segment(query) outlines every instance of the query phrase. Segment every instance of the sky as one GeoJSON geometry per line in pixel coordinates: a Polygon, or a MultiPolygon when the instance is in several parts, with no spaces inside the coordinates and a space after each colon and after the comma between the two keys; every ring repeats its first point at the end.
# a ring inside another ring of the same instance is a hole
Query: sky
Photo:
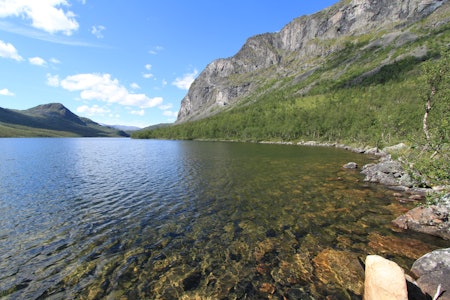
{"type": "Polygon", "coordinates": [[[302,1],[298,0],[227,0],[221,1],[205,0],[40,0],[0,0],[0,107],[23,110],[42,104],[60,102],[77,115],[89,118],[101,124],[145,127],[150,125],[175,122],[182,98],[187,94],[190,85],[206,66],[215,59],[231,57],[238,52],[248,38],[257,34],[279,31],[294,18],[314,13],[334,4],[337,0],[302,1]]]}

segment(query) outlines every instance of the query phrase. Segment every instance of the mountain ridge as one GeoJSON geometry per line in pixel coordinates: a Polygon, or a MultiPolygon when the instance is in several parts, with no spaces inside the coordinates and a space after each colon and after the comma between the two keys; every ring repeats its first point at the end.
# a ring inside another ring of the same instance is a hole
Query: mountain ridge
{"type": "MultiPolygon", "coordinates": [[[[339,52],[351,43],[357,43],[365,37],[368,32],[377,32],[378,36],[371,41],[373,47],[379,44],[403,44],[420,38],[419,34],[411,32],[407,27],[423,19],[436,11],[442,6],[449,3],[445,0],[372,1],[366,0],[345,0],[314,14],[297,18],[286,25],[278,32],[260,34],[249,38],[239,51],[232,57],[213,61],[203,70],[193,83],[187,94],[182,100],[176,123],[182,123],[205,118],[227,109],[250,95],[273,78],[293,76],[298,80],[302,80],[312,74],[317,67],[321,65],[326,57],[339,52]]],[[[393,59],[384,63],[393,63],[393,59]]],[[[424,54],[425,50],[415,55],[424,54]]]]}
{"type": "Polygon", "coordinates": [[[0,137],[21,137],[25,136],[30,137],[36,136],[61,137],[65,136],[84,137],[125,137],[130,136],[123,131],[103,126],[87,118],[79,117],[68,109],[61,103],[50,103],[40,105],[24,110],[15,110],[0,107],[0,137]]]}

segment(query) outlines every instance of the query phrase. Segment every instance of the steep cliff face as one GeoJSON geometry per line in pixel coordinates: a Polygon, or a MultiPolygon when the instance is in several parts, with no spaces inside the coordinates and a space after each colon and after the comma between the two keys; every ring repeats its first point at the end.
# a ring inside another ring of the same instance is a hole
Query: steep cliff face
{"type": "Polygon", "coordinates": [[[194,82],[181,103],[181,107],[178,116],[177,123],[204,118],[220,111],[244,99],[262,85],[269,80],[286,76],[296,76],[302,78],[315,67],[320,64],[320,59],[344,47],[343,38],[363,35],[369,32],[379,32],[386,31],[387,35],[381,36],[378,42],[387,43],[392,40],[391,36],[406,35],[405,39],[415,39],[415,35],[408,33],[400,33],[401,29],[431,14],[448,0],[344,0],[328,8],[315,14],[298,18],[294,20],[277,33],[266,33],[249,38],[237,54],[230,58],[215,60],[206,67],[194,82]]]}

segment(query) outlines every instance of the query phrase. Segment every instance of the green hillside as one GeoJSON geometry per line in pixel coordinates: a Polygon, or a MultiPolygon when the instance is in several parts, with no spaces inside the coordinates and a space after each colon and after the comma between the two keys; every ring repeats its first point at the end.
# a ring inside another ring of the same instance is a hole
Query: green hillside
{"type": "MultiPolygon", "coordinates": [[[[327,58],[315,71],[303,80],[296,82],[295,78],[289,77],[273,79],[262,87],[255,93],[243,100],[239,104],[224,112],[202,120],[151,130],[136,132],[132,137],[139,138],[201,139],[222,139],[252,141],[270,140],[285,141],[307,140],[338,141],[382,146],[423,136],[422,127],[425,101],[428,91],[426,75],[423,71],[424,65],[435,64],[442,59],[442,49],[450,43],[450,25],[433,31],[421,39],[394,50],[397,61],[377,68],[378,64],[392,54],[392,47],[367,47],[370,41],[356,43],[349,40],[349,46],[327,58]],[[422,47],[428,48],[426,55],[420,57],[404,56],[413,49],[422,47]]],[[[442,112],[436,112],[434,117],[438,119],[442,117],[442,112]]]]}
{"type": "MultiPolygon", "coordinates": [[[[450,24],[443,22],[438,26],[430,26],[436,20],[425,20],[409,29],[421,37],[401,45],[373,43],[384,33],[377,32],[357,37],[350,37],[334,42],[346,45],[342,49],[331,54],[327,58],[314,60],[315,68],[301,76],[285,76],[278,78],[271,77],[253,93],[221,112],[204,119],[151,130],[136,131],[131,137],[138,138],[193,139],[202,139],[252,141],[292,141],[309,140],[337,142],[362,146],[368,145],[381,147],[401,142],[406,142],[414,147],[426,146],[420,155],[425,155],[436,152],[445,153],[444,157],[448,158],[450,106],[450,86],[449,66],[450,24]],[[426,140],[423,128],[423,122],[426,102],[434,86],[438,89],[433,97],[433,105],[427,121],[432,134],[433,141],[426,140]],[[436,81],[436,73],[440,76],[440,80],[436,81]]],[[[447,161],[445,169],[436,177],[450,179],[450,167],[447,161]]],[[[430,162],[426,159],[424,165],[430,162]]]]}

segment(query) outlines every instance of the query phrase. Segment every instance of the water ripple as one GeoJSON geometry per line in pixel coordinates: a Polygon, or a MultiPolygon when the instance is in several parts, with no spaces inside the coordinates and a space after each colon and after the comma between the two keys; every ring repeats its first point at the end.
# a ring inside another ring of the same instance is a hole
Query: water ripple
{"type": "MultiPolygon", "coordinates": [[[[306,296],[319,289],[297,284],[283,285],[282,265],[291,262],[300,249],[306,249],[314,256],[319,249],[336,247],[337,240],[349,240],[346,250],[361,253],[367,250],[367,235],[370,229],[392,235],[387,225],[392,214],[386,208],[386,192],[357,185],[358,175],[348,173],[336,174],[343,164],[351,160],[362,164],[363,156],[326,149],[308,151],[295,147],[265,145],[160,141],[138,141],[122,139],[0,139],[3,153],[0,168],[0,295],[7,299],[25,298],[29,299],[108,298],[178,298],[183,295],[216,298],[259,298],[261,293],[257,284],[269,283],[277,287],[277,296],[281,297],[290,291],[306,296]],[[362,222],[356,234],[347,227],[355,221],[362,222]],[[349,178],[329,184],[327,177],[349,178]],[[367,219],[368,210],[383,212],[367,219]],[[256,271],[261,259],[267,264],[256,271]],[[264,268],[274,268],[271,272],[263,273],[264,268]],[[259,258],[258,249],[266,251],[259,258]]],[[[342,288],[333,284],[330,290],[336,292],[342,288]]]]}

